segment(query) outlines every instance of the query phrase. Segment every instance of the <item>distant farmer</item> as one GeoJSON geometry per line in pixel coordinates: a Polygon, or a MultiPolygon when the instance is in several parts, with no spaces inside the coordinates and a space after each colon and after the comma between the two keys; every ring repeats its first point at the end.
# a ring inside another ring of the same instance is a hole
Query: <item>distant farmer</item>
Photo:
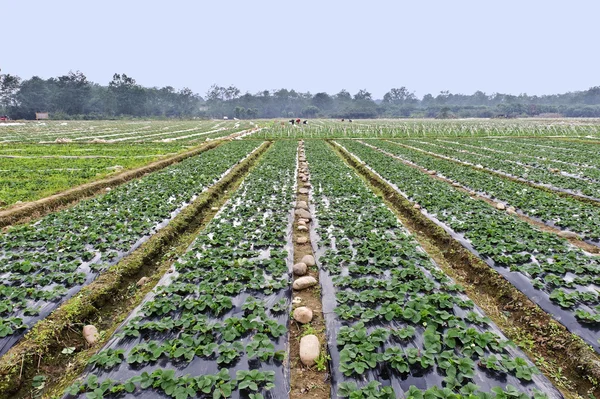
{"type": "Polygon", "coordinates": [[[293,126],[295,122],[294,119],[292,119],[288,121],[290,122],[288,123],[291,123],[293,126]]]}
{"type": "Polygon", "coordinates": [[[304,124],[306,125],[307,124],[307,120],[304,120],[303,123],[304,124]]]}
{"type": "Polygon", "coordinates": [[[352,119],[349,119],[350,124],[352,121],[352,119]]]}
{"type": "Polygon", "coordinates": [[[341,122],[344,122],[344,118],[343,119],[342,117],[341,122]]]}
{"type": "Polygon", "coordinates": [[[297,118],[299,119],[296,119],[296,124],[300,124],[301,120],[302,119],[297,118]]]}

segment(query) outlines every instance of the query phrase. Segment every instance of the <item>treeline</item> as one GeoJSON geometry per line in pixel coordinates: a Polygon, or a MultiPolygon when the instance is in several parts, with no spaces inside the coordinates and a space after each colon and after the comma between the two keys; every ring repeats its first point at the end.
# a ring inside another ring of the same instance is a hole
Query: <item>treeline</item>
{"type": "Polygon", "coordinates": [[[7,114],[13,119],[34,119],[36,112],[49,112],[52,119],[106,119],[123,117],[154,118],[220,118],[225,117],[242,119],[261,118],[321,117],[344,118],[414,118],[418,117],[439,118],[500,117],[504,118],[541,116],[600,117],[600,85],[587,90],[562,94],[535,96],[494,93],[489,95],[479,90],[472,95],[454,94],[444,90],[435,96],[427,94],[420,99],[405,87],[394,88],[387,92],[382,99],[374,99],[371,93],[364,89],[352,94],[345,90],[333,95],[323,92],[313,94],[284,89],[262,91],[254,94],[241,92],[236,86],[223,87],[216,85],[211,86],[203,98],[189,89],[176,90],[171,86],[146,88],[136,83],[135,79],[125,74],[115,74],[107,87],[89,81],[83,73],[77,71],[55,78],[43,79],[36,77],[26,80],[10,74],[0,75],[0,114],[7,114]]]}
{"type": "Polygon", "coordinates": [[[52,119],[106,119],[118,117],[156,117],[161,118],[198,116],[203,99],[188,88],[176,91],[173,87],[154,88],[146,88],[136,83],[135,79],[124,74],[115,74],[107,87],[90,82],[84,74],[78,71],[45,80],[35,76],[25,81],[14,75],[0,75],[0,114],[5,114],[14,119],[35,119],[35,112],[49,112],[52,119]]]}

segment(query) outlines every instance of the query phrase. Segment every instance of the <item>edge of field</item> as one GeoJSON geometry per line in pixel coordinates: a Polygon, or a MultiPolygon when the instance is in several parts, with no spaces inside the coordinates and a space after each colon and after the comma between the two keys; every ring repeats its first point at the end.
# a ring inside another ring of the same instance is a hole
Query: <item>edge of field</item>
{"type": "Polygon", "coordinates": [[[30,221],[41,217],[58,210],[66,208],[75,204],[81,200],[97,195],[107,188],[113,188],[135,179],[170,166],[183,160],[200,154],[206,151],[214,148],[223,143],[223,140],[216,140],[204,144],[190,150],[158,160],[137,168],[128,170],[112,176],[73,187],[63,191],[38,200],[10,206],[10,207],[0,211],[0,228],[5,228],[9,226],[30,221]]]}

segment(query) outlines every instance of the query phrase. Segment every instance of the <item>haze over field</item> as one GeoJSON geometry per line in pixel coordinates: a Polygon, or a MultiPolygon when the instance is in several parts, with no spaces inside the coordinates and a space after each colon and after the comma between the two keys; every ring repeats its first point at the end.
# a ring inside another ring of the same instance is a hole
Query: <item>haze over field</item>
{"type": "Polygon", "coordinates": [[[470,94],[478,90],[486,92],[545,94],[584,90],[598,84],[597,22],[600,6],[596,1],[511,1],[496,2],[392,1],[358,2],[309,0],[301,3],[273,1],[246,2],[238,1],[201,2],[123,1],[110,0],[96,3],[62,0],[46,3],[28,0],[4,3],[1,29],[7,41],[0,65],[2,72],[28,79],[35,75],[45,78],[63,75],[70,70],[82,70],[91,81],[106,85],[116,72],[131,75],[143,86],[188,88],[203,95],[211,84],[236,85],[244,92],[285,87],[301,91],[336,93],[345,88],[352,94],[365,87],[378,99],[392,87],[405,86],[420,97],[428,93],[435,95],[441,91],[470,94]]]}

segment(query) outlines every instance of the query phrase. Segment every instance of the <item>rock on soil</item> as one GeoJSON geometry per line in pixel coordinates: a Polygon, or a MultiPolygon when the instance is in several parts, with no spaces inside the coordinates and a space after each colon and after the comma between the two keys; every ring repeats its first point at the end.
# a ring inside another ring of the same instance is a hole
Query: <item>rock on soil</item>
{"type": "Polygon", "coordinates": [[[421,209],[421,206],[418,204],[414,204],[413,207],[415,209],[421,209]]]}
{"type": "Polygon", "coordinates": [[[309,220],[313,219],[312,218],[311,213],[304,209],[298,209],[294,212],[297,217],[309,220]]]}
{"type": "Polygon", "coordinates": [[[309,209],[309,208],[306,201],[298,201],[296,207],[298,209],[300,209],[308,211],[309,209]]]}
{"type": "Polygon", "coordinates": [[[563,238],[576,238],[580,237],[575,233],[570,231],[560,231],[557,235],[563,238]]]}
{"type": "Polygon", "coordinates": [[[293,265],[293,271],[295,275],[302,276],[306,274],[307,272],[307,266],[305,263],[301,262],[300,262],[293,265]]]}
{"type": "Polygon", "coordinates": [[[297,243],[300,244],[304,244],[308,242],[308,238],[306,237],[298,237],[297,239],[297,243]]]}
{"type": "Polygon", "coordinates": [[[305,225],[299,225],[297,228],[297,230],[301,232],[305,232],[308,231],[308,227],[305,225]]]}
{"type": "Polygon", "coordinates": [[[305,255],[301,260],[301,262],[305,263],[307,266],[312,267],[310,266],[315,266],[316,264],[314,257],[315,256],[309,255],[305,255]]]}
{"type": "Polygon", "coordinates": [[[436,175],[437,173],[436,171],[432,170],[431,170],[427,172],[429,175],[436,175]]]}
{"type": "Polygon", "coordinates": [[[502,203],[497,203],[496,206],[497,209],[500,210],[505,210],[506,208],[504,204],[502,203]]]}
{"type": "Polygon", "coordinates": [[[303,306],[304,307],[299,307],[294,310],[293,314],[293,318],[298,322],[304,324],[310,323],[313,317],[313,313],[311,309],[307,307],[303,306]]]}
{"type": "Polygon", "coordinates": [[[92,325],[87,325],[83,327],[83,335],[88,344],[92,345],[97,342],[98,338],[99,340],[99,335],[98,331],[96,327],[92,325]]]}
{"type": "Polygon", "coordinates": [[[310,334],[312,335],[307,335],[301,338],[300,343],[300,357],[303,364],[307,366],[311,366],[315,364],[316,360],[319,356],[320,352],[320,344],[317,336],[310,334]]]}
{"type": "Polygon", "coordinates": [[[305,276],[299,278],[295,280],[293,284],[293,288],[296,290],[302,290],[313,286],[317,284],[317,282],[315,278],[311,276],[305,276]]]}
{"type": "Polygon", "coordinates": [[[137,287],[141,287],[149,281],[149,278],[145,276],[141,278],[140,278],[136,284],[137,287]]]}
{"type": "Polygon", "coordinates": [[[306,188],[301,188],[297,191],[301,194],[308,194],[309,192],[310,191],[306,188]]]}

